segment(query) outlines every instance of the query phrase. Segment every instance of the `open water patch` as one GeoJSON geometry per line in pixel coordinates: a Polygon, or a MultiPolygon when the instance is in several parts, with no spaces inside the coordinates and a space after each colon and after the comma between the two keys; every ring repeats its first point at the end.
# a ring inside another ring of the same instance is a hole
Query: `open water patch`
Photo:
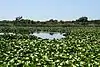
{"type": "Polygon", "coordinates": [[[64,34],[63,36],[64,33],[54,32],[41,32],[37,33],[39,32],[35,32],[29,35],[33,35],[39,37],[43,39],[58,39],[65,38],[64,34]]]}

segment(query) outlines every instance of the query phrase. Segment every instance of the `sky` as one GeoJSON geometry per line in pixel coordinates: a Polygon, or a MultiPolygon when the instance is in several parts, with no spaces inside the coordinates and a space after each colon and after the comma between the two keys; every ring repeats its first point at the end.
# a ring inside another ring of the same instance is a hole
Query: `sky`
{"type": "Polygon", "coordinates": [[[64,20],[74,20],[78,18],[83,16],[87,16],[90,19],[100,19],[100,0],[0,0],[0,20],[10,20],[14,19],[19,16],[24,16],[22,17],[26,19],[39,20],[47,20],[51,19],[64,20]]]}

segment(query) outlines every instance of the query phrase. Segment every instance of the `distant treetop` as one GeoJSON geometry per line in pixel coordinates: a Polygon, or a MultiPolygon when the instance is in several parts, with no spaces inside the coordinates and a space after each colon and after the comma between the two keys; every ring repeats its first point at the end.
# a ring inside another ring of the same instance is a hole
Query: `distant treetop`
{"type": "Polygon", "coordinates": [[[81,17],[77,20],[75,21],[83,22],[87,22],[88,21],[88,17],[81,17]]]}

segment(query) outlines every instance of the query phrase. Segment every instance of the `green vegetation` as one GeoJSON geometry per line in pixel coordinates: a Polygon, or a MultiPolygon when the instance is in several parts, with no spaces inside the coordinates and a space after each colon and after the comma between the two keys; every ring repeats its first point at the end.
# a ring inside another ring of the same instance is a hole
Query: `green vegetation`
{"type": "Polygon", "coordinates": [[[47,21],[36,21],[27,19],[23,19],[22,15],[21,17],[16,17],[16,20],[11,20],[13,21],[6,20],[0,21],[0,26],[1,26],[5,27],[3,26],[8,27],[17,27],[15,26],[20,27],[20,26],[27,27],[73,27],[71,26],[78,27],[83,27],[81,26],[85,27],[83,26],[90,27],[95,27],[93,26],[97,27],[100,26],[100,20],[88,20],[88,17],[81,17],[78,19],[71,21],[66,21],[60,20],[60,21],[52,19],[51,19],[47,21]]]}
{"type": "MultiPolygon", "coordinates": [[[[38,38],[34,36],[33,37],[25,34],[7,35],[1,35],[0,38],[0,67],[8,67],[6,66],[13,67],[46,67],[99,67],[100,65],[100,27],[68,27],[70,28],[66,28],[66,30],[70,30],[70,34],[65,37],[67,38],[59,39],[54,40],[56,39],[51,40],[38,38]]],[[[44,27],[43,31],[45,29],[44,27]]]]}
{"type": "Polygon", "coordinates": [[[0,67],[67,67],[96,67],[100,66],[100,26],[100,20],[88,20],[88,18],[86,17],[81,17],[75,21],[60,21],[51,19],[48,21],[35,21],[27,19],[23,19],[22,17],[17,17],[16,20],[10,21],[5,20],[1,21],[0,22],[0,33],[5,33],[4,35],[0,35],[0,67]],[[37,32],[41,32],[39,31],[50,32],[48,31],[53,32],[67,33],[63,35],[65,36],[65,38],[59,39],[54,39],[52,40],[39,38],[39,37],[29,35],[30,33],[37,32]],[[13,34],[6,34],[8,33],[15,33],[13,34]]]}
{"type": "Polygon", "coordinates": [[[24,26],[18,27],[4,27],[6,26],[2,27],[4,26],[0,27],[0,33],[4,33],[2,32],[7,33],[15,33],[28,34],[30,33],[43,31],[46,32],[58,32],[62,33],[65,32],[69,32],[71,30],[67,29],[69,27],[22,27],[24,26]]]}

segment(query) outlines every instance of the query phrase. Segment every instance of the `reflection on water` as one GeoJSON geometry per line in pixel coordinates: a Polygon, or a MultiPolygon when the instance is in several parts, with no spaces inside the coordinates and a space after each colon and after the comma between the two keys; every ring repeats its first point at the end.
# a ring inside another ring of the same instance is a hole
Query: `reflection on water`
{"type": "MultiPolygon", "coordinates": [[[[64,34],[66,33],[53,32],[35,32],[30,34],[28,34],[32,36],[33,35],[39,37],[43,39],[58,39],[65,38],[64,34]]],[[[15,35],[15,33],[0,33],[0,35],[10,34],[15,35]]]]}
{"type": "Polygon", "coordinates": [[[35,32],[32,34],[29,35],[33,35],[39,37],[43,39],[60,39],[66,37],[62,35],[65,33],[60,34],[62,33],[56,32],[41,32],[39,33],[35,32]]]}

